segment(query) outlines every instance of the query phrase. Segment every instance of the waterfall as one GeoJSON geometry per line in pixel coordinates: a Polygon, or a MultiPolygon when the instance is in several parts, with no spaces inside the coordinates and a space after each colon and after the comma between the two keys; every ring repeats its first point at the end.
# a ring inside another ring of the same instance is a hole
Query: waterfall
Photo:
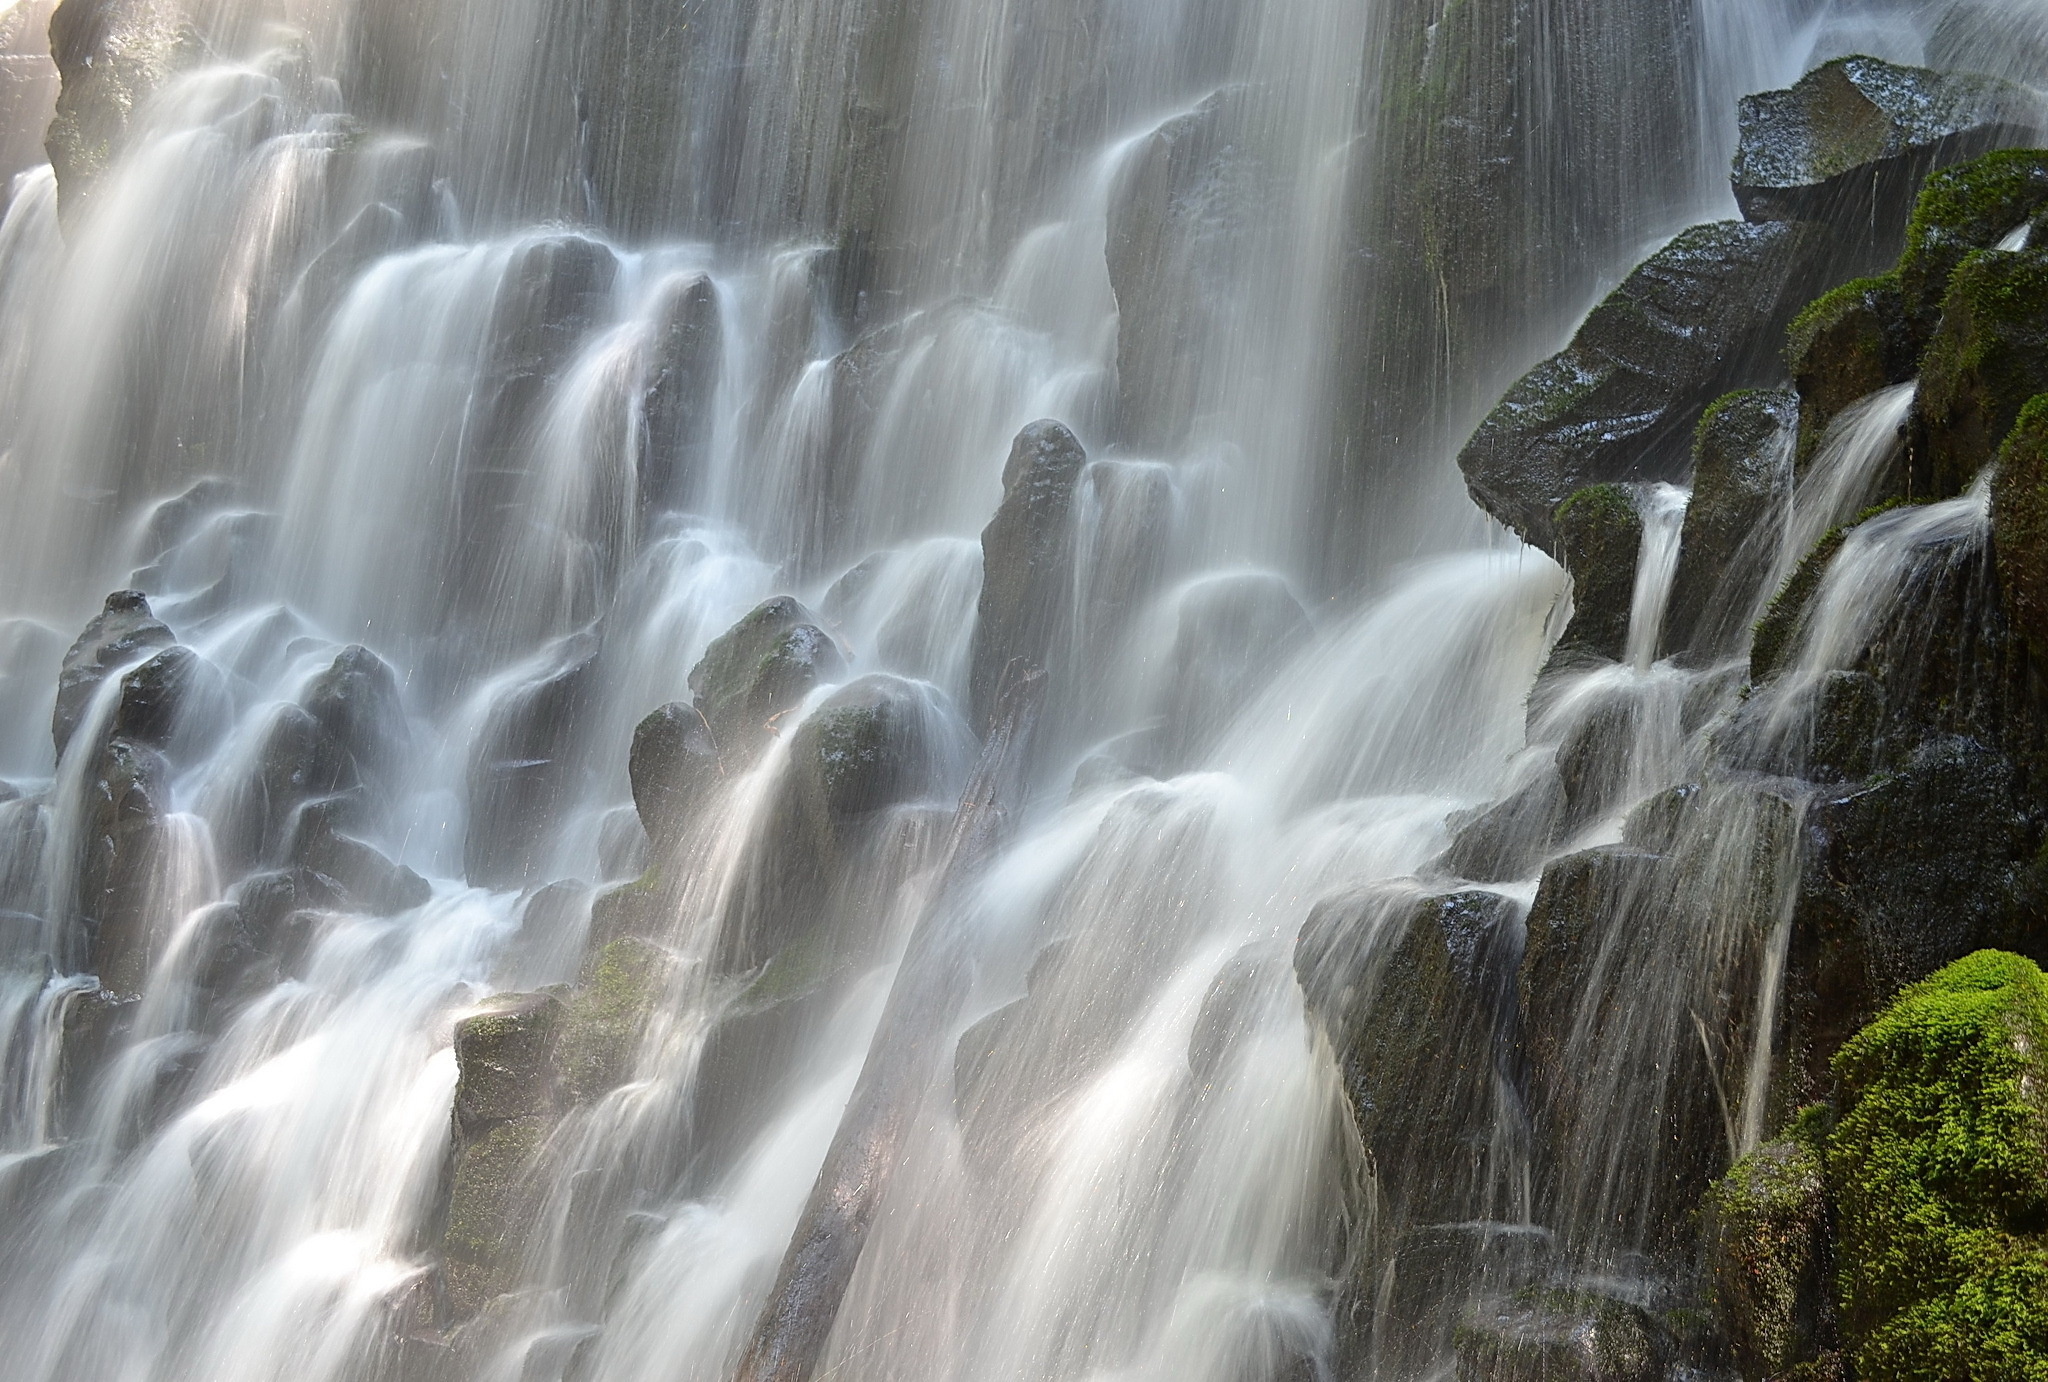
{"type": "Polygon", "coordinates": [[[1727,214],[1736,101],[1851,49],[1915,61],[1934,40],[1916,4],[1586,4],[1512,23],[1340,0],[768,0],[732,7],[539,0],[63,0],[21,0],[23,83],[1,106],[12,181],[0,230],[0,1223],[0,1342],[20,1382],[652,1382],[656,1379],[1260,1382],[1461,1377],[1461,1329],[1541,1287],[1689,1310],[1670,1235],[1706,1173],[1771,1133],[1820,700],[1862,669],[1912,603],[1985,571],[1988,489],[1854,520],[1896,489],[1916,386],[1893,382],[1834,417],[1733,560],[1722,631],[1779,630],[1776,677],[1670,646],[1696,498],[1659,472],[1626,475],[1633,573],[1606,653],[1569,657],[1592,577],[1478,520],[1451,456],[1502,387],[1678,226],[1727,214]],[[1410,1014],[1439,928],[1475,998],[1440,1032],[1410,1014]],[[1569,982],[1538,989],[1572,878],[1605,899],[1569,982]],[[807,1267],[823,1184],[862,1153],[837,1275],[807,1267]],[[1359,1066],[1337,1032],[1405,1021],[1414,1083],[1359,1066]],[[1772,601],[1835,534],[1802,609],[1772,601]],[[1416,160],[1460,170],[1404,199],[1416,160]]]}

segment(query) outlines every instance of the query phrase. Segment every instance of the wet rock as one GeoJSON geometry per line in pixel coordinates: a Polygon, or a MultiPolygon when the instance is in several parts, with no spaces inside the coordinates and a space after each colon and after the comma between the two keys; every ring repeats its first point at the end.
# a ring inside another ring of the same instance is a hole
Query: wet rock
{"type": "Polygon", "coordinates": [[[1752,632],[1749,675],[1752,683],[1761,684],[1784,670],[1795,653],[1805,614],[1820,589],[1829,565],[1838,552],[1852,523],[1828,531],[1809,551],[1767,606],[1752,632]]]}
{"type": "Polygon", "coordinates": [[[2048,658],[2048,394],[2029,401],[2002,445],[1991,492],[1991,535],[2003,603],[2015,627],[2021,631],[2037,658],[2048,658]]]}
{"type": "Polygon", "coordinates": [[[1858,1377],[1874,1382],[1920,1377],[2024,1377],[2048,1370],[2048,1155],[2048,1129],[2038,1092],[2048,1078],[2048,983],[2035,963],[2012,954],[1984,950],[1961,959],[1910,989],[1844,1046],[1832,1063],[1841,1093],[1825,1164],[1836,1220],[1842,1330],[1858,1377]]]}
{"type": "Polygon", "coordinates": [[[2048,153],[2038,149],[2013,149],[1994,152],[1955,166],[1939,169],[1928,177],[1917,198],[1896,276],[1907,319],[1922,348],[1933,332],[1956,268],[1973,252],[1996,247],[2016,228],[2040,220],[2048,206],[2048,153]]]}
{"type": "Polygon", "coordinates": [[[810,612],[791,596],[778,596],[756,607],[710,645],[689,676],[692,703],[673,702],[652,713],[636,727],[628,768],[636,806],[648,836],[657,848],[678,838],[694,803],[720,780],[746,772],[776,732],[776,724],[817,686],[840,675],[845,663],[836,644],[815,622],[810,612]]]}
{"type": "Polygon", "coordinates": [[[1467,891],[1420,897],[1369,892],[1318,903],[1296,942],[1295,967],[1310,1013],[1336,1052],[1350,1111],[1375,1166],[1380,1191],[1393,1214],[1408,1224],[1468,1218],[1476,1213],[1494,1115],[1496,1038],[1513,961],[1515,903],[1495,893],[1467,891]]]}
{"type": "Polygon", "coordinates": [[[607,812],[601,821],[597,848],[600,876],[604,881],[637,877],[648,865],[649,840],[634,808],[622,806],[607,812]]]}
{"type": "Polygon", "coordinates": [[[1056,672],[1049,663],[1066,629],[1073,577],[1070,511],[1076,484],[1088,457],[1070,430],[1054,420],[1041,420],[1025,427],[1014,441],[1003,471],[1004,497],[982,536],[984,573],[971,658],[970,697],[973,724],[985,730],[1003,671],[1015,657],[1056,672]]]}
{"type": "Polygon", "coordinates": [[[1204,580],[1187,591],[1181,599],[1170,667],[1171,682],[1163,715],[1167,757],[1175,764],[1190,764],[1291,658],[1313,633],[1306,614],[1283,580],[1269,573],[1245,573],[1204,580]]]}
{"type": "Polygon", "coordinates": [[[149,968],[152,946],[150,901],[164,815],[169,811],[169,766],[157,751],[120,739],[110,739],[100,753],[88,806],[88,833],[82,852],[77,903],[88,944],[87,965],[105,987],[119,994],[139,993],[149,968]]]}
{"type": "Polygon", "coordinates": [[[1806,74],[1792,88],[1743,97],[1738,108],[1739,142],[1732,173],[1736,201],[1749,221],[1827,221],[1864,240],[1880,263],[1897,252],[1913,193],[1933,168],[1991,149],[2026,142],[2040,117],[2034,101],[2022,90],[1989,78],[1899,66],[1863,56],[1834,60],[1806,74]]]}
{"type": "Polygon", "coordinates": [[[1775,518],[1789,501],[1792,483],[1792,432],[1803,408],[1799,397],[1785,390],[1749,390],[1727,395],[1706,411],[1695,434],[1692,489],[1682,528],[1680,550],[1662,630],[1664,654],[1690,654],[1689,662],[1710,662],[1739,645],[1742,612],[1750,608],[1776,545],[1775,518]]]}
{"type": "Polygon", "coordinates": [[[379,656],[360,645],[350,645],[339,652],[330,666],[315,677],[300,696],[299,705],[317,723],[363,779],[388,781],[399,772],[410,745],[410,734],[396,673],[379,656]]]}
{"type": "Polygon", "coordinates": [[[519,1251],[536,1198],[531,1172],[555,1120],[544,1113],[489,1124],[473,1136],[463,1138],[452,1159],[441,1256],[449,1310],[458,1319],[472,1317],[486,1302],[515,1284],[519,1251]]]}
{"type": "Polygon", "coordinates": [[[1804,224],[1723,222],[1691,227],[1645,261],[1588,317],[1566,349],[1526,374],[1486,418],[1459,456],[1474,501],[1527,540],[1554,553],[1558,539],[1551,517],[1569,496],[1588,485],[1635,479],[1683,481],[1683,441],[1704,406],[1733,387],[1776,382],[1779,343],[1787,323],[1818,287],[1829,249],[1825,233],[1804,224]]]}
{"type": "Polygon", "coordinates": [[[467,773],[468,817],[464,841],[465,874],[477,886],[504,888],[530,883],[545,861],[538,856],[573,799],[578,785],[577,730],[596,694],[597,654],[595,640],[579,636],[564,647],[561,664],[544,676],[505,694],[494,704],[473,753],[467,773]]]}
{"type": "Polygon", "coordinates": [[[296,705],[285,705],[274,713],[247,779],[235,786],[215,825],[217,849],[228,864],[245,867],[256,862],[281,857],[298,809],[307,802],[348,791],[360,782],[353,760],[314,716],[296,705]]]}
{"type": "Polygon", "coordinates": [[[170,754],[183,762],[203,757],[229,728],[233,713],[231,692],[225,675],[211,663],[188,648],[173,645],[122,676],[120,697],[111,728],[113,734],[170,754]]]}
{"type": "Polygon", "coordinates": [[[1477,1314],[1457,1331],[1457,1382],[1664,1382],[1670,1351],[1667,1336],[1645,1312],[1618,1300],[1560,1292],[1531,1292],[1477,1314]]]}
{"type": "Polygon", "coordinates": [[[1951,276],[1940,322],[1926,351],[1909,436],[1909,460],[1916,491],[1939,498],[1961,492],[1983,466],[1989,465],[2029,398],[2048,389],[2048,249],[2023,252],[1980,251],[1964,259],[1951,276]]]}
{"type": "Polygon", "coordinates": [[[1623,796],[1629,785],[1631,764],[1641,735],[1642,706],[1639,699],[1625,688],[1589,709],[1573,724],[1557,747],[1554,760],[1564,802],[1563,833],[1568,834],[1596,821],[1624,803],[1623,796]]]}
{"type": "Polygon", "coordinates": [[[1111,199],[1106,252],[1110,280],[1118,308],[1118,434],[1127,447],[1156,451],[1179,446],[1207,401],[1194,342],[1203,338],[1221,304],[1216,285],[1228,280],[1246,228],[1253,222],[1259,182],[1259,167],[1249,148],[1231,136],[1242,93],[1228,88],[1211,94],[1198,107],[1159,126],[1135,151],[1111,199]]]}
{"type": "Polygon", "coordinates": [[[1578,491],[1560,505],[1553,519],[1557,555],[1572,581],[1572,618],[1551,655],[1552,667],[1587,659],[1621,660],[1626,647],[1643,524],[1629,489],[1619,484],[1601,484],[1578,491]]]}
{"type": "Polygon", "coordinates": [[[1451,845],[1428,866],[1430,871],[1479,883],[1510,882],[1533,875],[1562,838],[1568,813],[1564,784],[1553,766],[1543,765],[1529,782],[1498,802],[1451,823],[1454,834],[1451,845]]]}
{"type": "Polygon", "coordinates": [[[101,613],[92,620],[63,657],[52,729],[59,757],[87,711],[95,691],[109,674],[152,650],[168,648],[176,641],[168,628],[154,618],[142,593],[130,590],[109,594],[101,613]]]}
{"type": "Polygon", "coordinates": [[[290,854],[296,863],[338,884],[353,904],[376,916],[394,916],[424,905],[432,896],[432,887],[414,870],[388,859],[374,847],[341,831],[337,817],[343,812],[343,804],[331,800],[312,804],[300,810],[290,854]]]}
{"type": "Polygon", "coordinates": [[[548,1112],[554,1104],[554,1051],[565,1008],[558,996],[546,992],[498,995],[487,1001],[483,1011],[456,1024],[454,1046],[459,1074],[453,1105],[457,1130],[466,1138],[476,1137],[494,1123],[548,1112]]]}
{"type": "Polygon", "coordinates": [[[1885,696],[1879,679],[1866,672],[1834,671],[1823,676],[1814,693],[1811,736],[1805,766],[1806,775],[1820,782],[1852,781],[1866,777],[1878,767],[1879,750],[1885,739],[1885,696]]]}
{"type": "Polygon", "coordinates": [[[1878,390],[1914,378],[1925,337],[1913,329],[1897,274],[1855,279],[1821,296],[1800,313],[1788,329],[1786,356],[1798,394],[1798,455],[1802,462],[1813,454],[1829,424],[1852,404],[1878,390]]]}
{"type": "Polygon", "coordinates": [[[666,290],[656,314],[657,326],[641,402],[643,426],[639,436],[639,497],[643,515],[690,508],[705,477],[706,453],[714,420],[713,403],[722,365],[723,338],[717,293],[709,277],[700,274],[675,281],[666,290]]]}
{"type": "Polygon", "coordinates": [[[195,38],[184,24],[180,7],[165,0],[64,0],[50,18],[50,52],[63,82],[44,146],[57,177],[60,209],[67,224],[74,222],[96,182],[123,148],[133,111],[195,47],[195,38]]]}
{"type": "Polygon", "coordinates": [[[1777,1377],[1817,1358],[1834,1335],[1833,1284],[1829,1214],[1824,1173],[1825,1110],[1817,1107],[1784,1135],[1741,1158],[1711,1189],[1705,1207],[1707,1256],[1717,1323],[1744,1377],[1777,1377]]]}
{"type": "Polygon", "coordinates": [[[640,1038],[668,981],[674,962],[667,951],[648,940],[628,936],[609,941],[593,953],[565,1007],[557,1048],[557,1066],[565,1095],[578,1103],[599,1098],[629,1078],[640,1038]]]}

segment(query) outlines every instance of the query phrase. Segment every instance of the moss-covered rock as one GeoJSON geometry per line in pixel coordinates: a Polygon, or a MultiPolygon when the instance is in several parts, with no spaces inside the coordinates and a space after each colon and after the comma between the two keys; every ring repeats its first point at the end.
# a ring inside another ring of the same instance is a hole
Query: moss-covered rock
{"type": "Polygon", "coordinates": [[[1620,660],[1626,647],[1643,525],[1630,489],[1620,484],[1600,484],[1577,491],[1559,506],[1553,518],[1557,555],[1572,581],[1572,617],[1552,656],[1559,662],[1580,657],[1620,660]]]}
{"type": "Polygon", "coordinates": [[[1898,273],[1852,280],[1819,297],[1796,317],[1787,332],[1786,358],[1799,396],[1798,455],[1802,463],[1813,454],[1829,424],[1855,402],[1882,388],[1914,377],[1925,337],[1913,329],[1898,273]]]}
{"type": "Polygon", "coordinates": [[[1780,1377],[1798,1364],[1814,1362],[1834,1340],[1831,1244],[1824,1161],[1827,1111],[1814,1105],[1779,1138],[1742,1157],[1714,1186],[1706,1201],[1708,1263],[1719,1326],[1744,1377],[1780,1377]]]}
{"type": "Polygon", "coordinates": [[[983,580],[971,653],[970,682],[971,719],[978,732],[987,729],[1005,667],[1016,657],[1047,668],[1066,630],[1072,589],[1072,540],[1069,517],[1075,490],[1088,457],[1069,428],[1048,418],[1028,425],[1016,436],[1003,470],[1004,497],[982,534],[983,580]]]}
{"type": "Polygon", "coordinates": [[[647,940],[628,935],[608,942],[587,961],[581,980],[567,1002],[557,1046],[557,1063],[565,1093],[574,1100],[587,1101],[601,1096],[627,1079],[638,1043],[666,985],[673,962],[667,951],[647,940]]]}
{"type": "Polygon", "coordinates": [[[2037,659],[2048,659],[2048,393],[2030,399],[2001,445],[1991,496],[1991,533],[2002,597],[2013,623],[2029,643],[2037,659]]]}
{"type": "Polygon", "coordinates": [[[1916,489],[1937,497],[1959,493],[1994,456],[2028,399],[2048,389],[2048,249],[2020,252],[1978,251],[1964,258],[1951,275],[1940,321],[1924,357],[1911,434],[1911,462],[1916,489]]]}
{"type": "Polygon", "coordinates": [[[1686,450],[1682,442],[1707,404],[1733,387],[1774,383],[1779,372],[1778,348],[1789,320],[1823,286],[1832,250],[1826,232],[1808,224],[1720,222],[1689,228],[1639,266],[1588,317],[1566,350],[1539,365],[1520,380],[1486,418],[1460,454],[1459,462],[1474,500],[1528,541],[1555,551],[1554,513],[1567,497],[1588,485],[1633,479],[1683,481],[1686,450]]]}
{"type": "Polygon", "coordinates": [[[1955,962],[1902,994],[1878,1019],[1846,1043],[1833,1062],[1841,1087],[1839,1119],[1828,1144],[1827,1171],[1837,1210],[1842,1324],[1863,1382],[1947,1379],[2032,1379],[2048,1377],[2048,1073],[2048,981],[2030,960],[1985,950],[1955,962]]]}
{"type": "Polygon", "coordinates": [[[1790,437],[1802,409],[1799,397],[1785,390],[1746,390],[1725,395],[1706,410],[1694,435],[1692,489],[1683,522],[1679,554],[1661,633],[1664,653],[1693,652],[1699,661],[1712,661],[1741,633],[1734,623],[1753,598],[1767,554],[1762,542],[1766,520],[1787,500],[1792,480],[1790,437]]]}
{"type": "Polygon", "coordinates": [[[449,1307],[458,1318],[467,1318],[512,1284],[519,1266],[518,1257],[533,1200],[528,1176],[554,1122],[548,1115],[532,1115],[492,1124],[453,1156],[443,1249],[443,1264],[449,1307]]]}
{"type": "Polygon", "coordinates": [[[1922,343],[1932,332],[1955,270],[1971,252],[1996,247],[2010,232],[2039,215],[2048,204],[2048,151],[2033,149],[2000,150],[1929,175],[1917,198],[1896,276],[1905,312],[1922,343]]]}
{"type": "Polygon", "coordinates": [[[565,1008],[561,1000],[551,992],[494,995],[480,1012],[457,1023],[453,1041],[459,1074],[453,1110],[458,1127],[467,1133],[478,1133],[493,1123],[545,1112],[554,1104],[554,1051],[565,1008]]]}
{"type": "Polygon", "coordinates": [[[1786,668],[1795,649],[1795,640],[1807,610],[1818,593],[1830,563],[1839,552],[1850,523],[1831,530],[1815,543],[1767,606],[1752,631],[1749,674],[1752,683],[1762,684],[1786,668]]]}

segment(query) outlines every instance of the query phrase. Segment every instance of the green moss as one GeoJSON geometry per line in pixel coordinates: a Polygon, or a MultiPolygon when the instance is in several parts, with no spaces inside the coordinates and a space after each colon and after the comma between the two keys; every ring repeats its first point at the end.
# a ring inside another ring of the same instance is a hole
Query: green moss
{"type": "Polygon", "coordinates": [[[1970,252],[1991,247],[2048,203],[2048,150],[2002,150],[1934,172],[1924,183],[1908,227],[1906,248],[1897,270],[1906,308],[1927,334],[1948,290],[1950,276],[1970,252]]]}
{"type": "Polygon", "coordinates": [[[1841,1090],[1841,1114],[1828,1142],[1827,1173],[1838,1222],[1839,1288],[1844,1328],[1863,1382],[2048,1379],[2048,1120],[2044,1120],[2041,1060],[2048,1045],[2048,980],[2031,961],[2008,953],[1980,950],[1906,990],[1880,1017],[1848,1041],[1832,1062],[1841,1090]]]}
{"type": "Polygon", "coordinates": [[[1856,279],[1836,287],[1812,302],[1795,317],[1787,330],[1786,360],[1795,371],[1822,335],[1837,323],[1855,315],[1872,300],[1898,294],[1901,290],[1899,275],[1895,272],[1856,279]]]}
{"type": "Polygon", "coordinates": [[[736,1007],[747,1010],[763,1009],[814,991],[838,966],[830,926],[820,925],[813,927],[777,952],[736,1000],[736,1007]]]}
{"type": "Polygon", "coordinates": [[[660,996],[669,966],[667,953],[649,941],[626,936],[608,943],[587,964],[583,980],[569,1002],[559,1041],[557,1061],[567,1089],[576,1100],[595,1099],[620,1084],[629,1073],[635,1048],[660,996]]]}
{"type": "Polygon", "coordinates": [[[2048,389],[2048,253],[1979,251],[1964,257],[1950,278],[1940,324],[1924,357],[1918,407],[1923,433],[1915,470],[1939,494],[1959,492],[1980,468],[1994,459],[1994,449],[2009,434],[2027,400],[2048,389]]]}
{"type": "Polygon", "coordinates": [[[1992,488],[1992,539],[2003,598],[2008,611],[2038,657],[2048,658],[2048,393],[2029,400],[2001,446],[1992,488]]]}
{"type": "Polygon", "coordinates": [[[1820,1312],[1827,1286],[1824,1276],[1827,1224],[1822,1150],[1826,1122],[1802,1114],[1782,1136],[1740,1159],[1710,1190],[1706,1202],[1715,1307],[1724,1333],[1747,1375],[1776,1375],[1819,1352],[1820,1312]]]}
{"type": "Polygon", "coordinates": [[[1641,519],[1627,486],[1606,482],[1580,489],[1559,504],[1554,514],[1557,554],[1572,579],[1573,618],[1558,646],[1559,653],[1584,652],[1613,660],[1622,656],[1626,643],[1642,530],[1641,519]]]}
{"type": "Polygon", "coordinates": [[[1820,297],[1802,311],[1787,331],[1786,360],[1801,400],[1797,457],[1801,466],[1815,451],[1829,424],[1856,401],[1877,390],[1914,377],[1922,342],[1910,328],[1896,273],[1849,282],[1820,297]]]}

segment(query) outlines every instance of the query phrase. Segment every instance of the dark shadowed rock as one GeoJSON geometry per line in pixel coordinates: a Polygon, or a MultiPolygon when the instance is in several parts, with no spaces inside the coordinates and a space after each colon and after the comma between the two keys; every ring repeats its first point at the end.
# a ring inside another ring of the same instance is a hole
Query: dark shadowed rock
{"type": "Polygon", "coordinates": [[[2002,596],[2015,626],[2022,632],[2037,658],[2048,657],[2048,396],[2038,396],[2029,402],[2003,443],[1992,486],[1991,529],[2002,596]]]}
{"type": "Polygon", "coordinates": [[[353,761],[316,718],[297,705],[284,705],[275,712],[246,779],[234,785],[215,825],[216,844],[224,860],[239,867],[280,857],[298,808],[312,800],[340,793],[359,785],[353,761]]]}
{"type": "Polygon", "coordinates": [[[565,646],[560,664],[540,678],[511,690],[494,704],[471,757],[467,775],[468,817],[464,846],[465,875],[478,886],[509,887],[531,882],[544,861],[536,856],[575,796],[577,729],[595,694],[598,656],[595,640],[580,636],[565,646]]]}
{"type": "Polygon", "coordinates": [[[984,572],[971,660],[970,695],[973,722],[978,731],[986,728],[1003,670],[1018,657],[1059,674],[1050,660],[1067,626],[1073,576],[1070,513],[1075,487],[1088,456],[1072,432],[1059,422],[1043,419],[1024,428],[1015,439],[1003,470],[1004,497],[982,536],[984,572]]]}
{"type": "Polygon", "coordinates": [[[1429,871],[1480,883],[1510,882],[1534,875],[1561,838],[1568,812],[1564,786],[1555,768],[1545,763],[1528,782],[1494,804],[1451,819],[1452,843],[1428,867],[1429,871]]]}
{"type": "Polygon", "coordinates": [[[1823,295],[1801,312],[1788,329],[1786,356],[1798,394],[1798,454],[1802,463],[1813,454],[1830,423],[1855,402],[1886,386],[1910,380],[1917,372],[1924,335],[1914,331],[1896,273],[1853,280],[1823,295]]]}
{"type": "Polygon", "coordinates": [[[1551,515],[1573,492],[1593,484],[1635,479],[1683,481],[1688,457],[1684,440],[1704,406],[1732,387],[1776,382],[1779,343],[1789,319],[1814,295],[1830,249],[1825,232],[1804,224],[1722,222],[1692,227],[1637,267],[1582,324],[1569,347],[1525,375],[1487,417],[1458,457],[1474,501],[1528,540],[1551,551],[1557,542],[1551,515]]]}
{"type": "Polygon", "coordinates": [[[1950,277],[1940,322],[1926,351],[1909,436],[1909,459],[1916,490],[1939,498],[1960,492],[1992,460],[2029,398],[2048,389],[2048,248],[2020,252],[1980,251],[1965,258],[1950,277]]]}
{"type": "Polygon", "coordinates": [[[88,833],[80,864],[77,903],[87,942],[87,965],[105,988],[122,995],[140,992],[152,958],[150,897],[153,872],[160,846],[163,819],[170,807],[168,766],[157,751],[116,738],[108,740],[101,752],[88,809],[88,833]]]}
{"type": "Polygon", "coordinates": [[[1833,1336],[1834,1301],[1824,1161],[1825,1145],[1824,1110],[1816,1109],[1785,1134],[1742,1158],[1712,1188],[1705,1207],[1708,1266],[1717,1321],[1744,1376],[1783,1377],[1796,1365],[1813,1361],[1833,1336]]]}
{"type": "Polygon", "coordinates": [[[1740,134],[1732,175],[1737,203],[1750,221],[1825,221],[1865,239],[1880,262],[1896,253],[1913,193],[1932,168],[1993,148],[2026,142],[2040,114],[2026,92],[1990,78],[1903,67],[1862,56],[1834,60],[1805,75],[1792,88],[1743,97],[1737,110],[1740,134]]]}
{"type": "Polygon", "coordinates": [[[393,916],[423,905],[432,895],[431,886],[416,872],[387,858],[372,846],[343,832],[336,821],[344,803],[330,800],[308,805],[300,810],[290,855],[296,863],[338,884],[352,904],[373,915],[393,916]]]}
{"type": "Polygon", "coordinates": [[[1776,517],[1790,500],[1793,429],[1800,410],[1800,398],[1784,390],[1732,393],[1705,412],[1695,437],[1692,491],[1683,523],[1680,550],[1662,630],[1663,652],[1691,651],[1695,662],[1712,662],[1739,645],[1745,613],[1751,607],[1776,544],[1776,517]]]}
{"type": "Polygon", "coordinates": [[[1553,668],[1586,659],[1619,661],[1626,649],[1643,526],[1632,492],[1620,484],[1600,484],[1576,492],[1559,507],[1553,519],[1557,556],[1571,580],[1573,615],[1551,656],[1553,668]]]}
{"type": "Polygon", "coordinates": [[[651,355],[641,401],[643,424],[639,437],[639,496],[643,514],[689,508],[704,480],[705,454],[714,421],[712,407],[722,364],[723,338],[717,292],[708,276],[700,274],[670,284],[658,309],[651,355]]]}
{"type": "Polygon", "coordinates": [[[64,656],[52,728],[59,757],[88,709],[92,696],[108,674],[154,650],[170,647],[176,641],[168,628],[154,618],[144,595],[133,590],[110,593],[100,614],[92,620],[64,656]]]}
{"type": "Polygon", "coordinates": [[[52,15],[49,28],[50,52],[63,82],[44,146],[57,177],[61,210],[67,222],[73,221],[97,180],[124,147],[133,109],[162,83],[192,43],[179,6],[164,0],[64,0],[52,15]]]}
{"type": "Polygon", "coordinates": [[[1640,1309],[1617,1300],[1565,1292],[1537,1291],[1476,1313],[1457,1331],[1457,1382],[1663,1382],[1670,1359],[1670,1345],[1662,1330],[1640,1309]]]}
{"type": "Polygon", "coordinates": [[[2048,151],[2037,149],[2004,149],[1935,172],[1927,178],[1916,199],[1896,277],[1906,315],[1922,348],[1937,322],[1954,270],[1973,252],[1997,247],[2011,232],[2040,219],[2048,205],[2048,151]]]}
{"type": "Polygon", "coordinates": [[[231,694],[225,674],[203,657],[183,646],[169,647],[122,676],[120,697],[111,728],[111,733],[165,752],[183,762],[204,755],[228,729],[232,714],[231,694]]]}
{"type": "Polygon", "coordinates": [[[390,779],[400,768],[411,739],[396,673],[379,656],[360,645],[350,645],[339,652],[330,666],[315,677],[302,694],[299,703],[365,779],[390,779]]]}

